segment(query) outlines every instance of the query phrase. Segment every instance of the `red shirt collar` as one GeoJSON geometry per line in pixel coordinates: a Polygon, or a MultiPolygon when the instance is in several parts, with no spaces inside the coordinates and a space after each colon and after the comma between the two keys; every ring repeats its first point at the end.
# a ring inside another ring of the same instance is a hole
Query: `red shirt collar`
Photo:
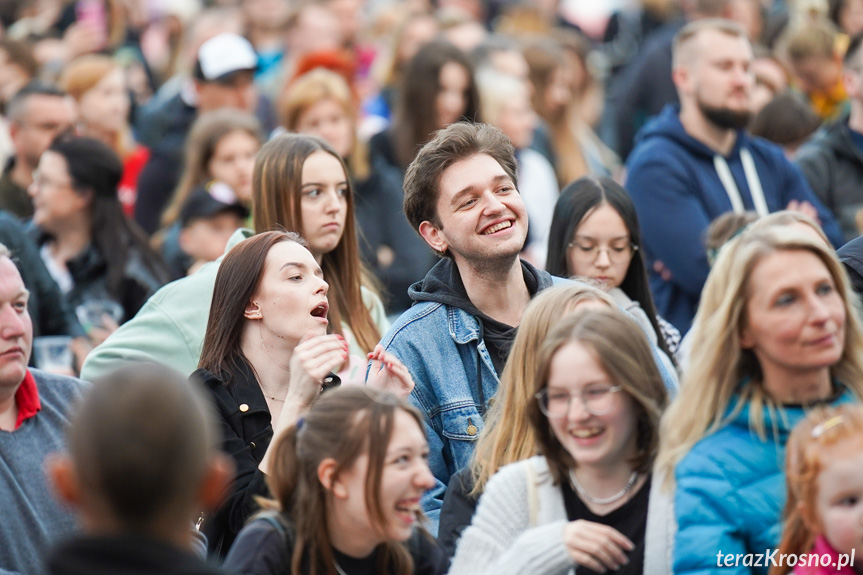
{"type": "Polygon", "coordinates": [[[15,397],[16,405],[18,412],[15,429],[19,428],[25,420],[33,417],[41,408],[41,404],[36,383],[34,378],[28,368],[23,381],[16,392],[15,397]]]}

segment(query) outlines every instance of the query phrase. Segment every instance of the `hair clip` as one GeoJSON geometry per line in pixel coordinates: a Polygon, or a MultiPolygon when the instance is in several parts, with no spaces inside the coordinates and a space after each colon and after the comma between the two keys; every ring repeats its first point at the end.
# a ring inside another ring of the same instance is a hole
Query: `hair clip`
{"type": "Polygon", "coordinates": [[[833,427],[840,424],[844,421],[844,417],[841,415],[836,415],[817,425],[813,429],[810,436],[814,439],[820,438],[826,431],[833,427]]]}

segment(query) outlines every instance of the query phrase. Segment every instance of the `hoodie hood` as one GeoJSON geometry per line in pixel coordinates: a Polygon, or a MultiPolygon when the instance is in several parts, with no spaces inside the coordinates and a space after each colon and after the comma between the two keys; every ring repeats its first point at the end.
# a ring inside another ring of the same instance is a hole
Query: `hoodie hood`
{"type": "MultiPolygon", "coordinates": [[[[636,137],[636,144],[644,144],[655,138],[660,138],[672,140],[695,156],[701,156],[711,160],[718,153],[686,132],[679,118],[680,108],[679,104],[669,104],[659,114],[648,122],[639,132],[636,137]]],[[[742,130],[738,130],[734,145],[726,158],[738,155],[741,147],[745,146],[749,138],[742,130]]]]}
{"type": "MultiPolygon", "coordinates": [[[[424,302],[434,302],[458,308],[478,317],[486,318],[469,299],[458,269],[453,260],[449,258],[443,258],[428,272],[424,279],[411,285],[408,292],[409,296],[415,303],[424,302]]],[[[546,272],[538,269],[521,259],[520,261],[524,278],[531,296],[548,287],[553,285],[552,276],[546,272]]]]}

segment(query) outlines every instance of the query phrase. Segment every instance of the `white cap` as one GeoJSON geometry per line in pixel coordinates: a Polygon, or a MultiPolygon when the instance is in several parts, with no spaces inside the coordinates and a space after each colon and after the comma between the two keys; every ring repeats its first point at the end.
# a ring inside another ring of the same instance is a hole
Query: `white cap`
{"type": "Polygon", "coordinates": [[[258,65],[258,57],[254,49],[248,40],[236,34],[225,33],[216,36],[203,43],[198,51],[198,63],[202,79],[209,81],[217,80],[231,73],[242,70],[255,70],[258,65]]]}

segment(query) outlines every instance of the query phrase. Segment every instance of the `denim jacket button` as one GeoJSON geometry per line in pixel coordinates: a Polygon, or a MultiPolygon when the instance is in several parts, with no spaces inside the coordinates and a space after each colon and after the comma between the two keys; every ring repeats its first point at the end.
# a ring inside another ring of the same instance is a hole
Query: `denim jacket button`
{"type": "Polygon", "coordinates": [[[489,399],[487,403],[489,408],[493,407],[496,402],[496,398],[493,397],[489,399]]]}
{"type": "Polygon", "coordinates": [[[472,422],[470,418],[468,418],[468,424],[466,429],[466,433],[470,436],[474,436],[478,433],[478,429],[472,422]]]}

